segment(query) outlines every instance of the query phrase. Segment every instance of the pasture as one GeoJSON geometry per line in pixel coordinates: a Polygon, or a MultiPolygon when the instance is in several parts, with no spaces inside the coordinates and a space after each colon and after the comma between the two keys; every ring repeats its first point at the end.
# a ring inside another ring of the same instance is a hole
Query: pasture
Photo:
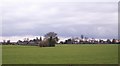
{"type": "Polygon", "coordinates": [[[110,45],[106,44],[81,44],[75,45],[77,44],[73,45],[75,44],[71,44],[67,45],[57,45],[54,47],[44,47],[32,46],[28,46],[12,45],[3,45],[2,48],[2,63],[5,64],[118,64],[118,45],[116,44],[108,44],[110,45]]]}

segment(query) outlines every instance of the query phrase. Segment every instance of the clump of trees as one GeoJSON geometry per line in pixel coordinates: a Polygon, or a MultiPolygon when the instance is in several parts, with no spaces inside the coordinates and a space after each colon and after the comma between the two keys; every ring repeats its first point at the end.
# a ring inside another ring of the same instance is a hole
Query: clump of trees
{"type": "Polygon", "coordinates": [[[48,33],[44,35],[45,38],[39,42],[39,46],[42,47],[55,47],[55,45],[58,41],[59,40],[57,36],[57,33],[51,32],[48,33]]]}
{"type": "MultiPolygon", "coordinates": [[[[12,42],[9,40],[5,41],[7,40],[2,40],[4,41],[0,43],[0,44],[5,45],[28,45],[33,46],[48,47],[55,47],[55,44],[57,44],[59,39],[58,40],[57,33],[51,32],[45,34],[43,40],[42,37],[38,38],[37,36],[36,39],[29,40],[29,38],[25,38],[24,41],[19,40],[16,42],[12,42]]],[[[83,35],[82,34],[80,38],[78,37],[74,37],[64,40],[66,41],[61,41],[60,44],[120,44],[120,39],[109,39],[105,40],[99,39],[89,38],[83,35]]]]}

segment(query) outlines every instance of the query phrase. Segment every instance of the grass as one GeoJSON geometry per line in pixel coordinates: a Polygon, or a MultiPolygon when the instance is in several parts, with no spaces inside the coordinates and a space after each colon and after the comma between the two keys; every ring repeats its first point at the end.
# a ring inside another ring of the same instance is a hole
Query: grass
{"type": "Polygon", "coordinates": [[[93,44],[88,45],[90,44],[82,45],[75,45],[69,44],[71,45],[56,45],[56,47],[46,47],[30,46],[26,46],[10,45],[6,45],[2,46],[2,60],[3,64],[118,64],[118,45],[108,44],[110,45],[104,44],[99,45],[101,44],[94,45],[96,44],[92,45],[93,44]]]}

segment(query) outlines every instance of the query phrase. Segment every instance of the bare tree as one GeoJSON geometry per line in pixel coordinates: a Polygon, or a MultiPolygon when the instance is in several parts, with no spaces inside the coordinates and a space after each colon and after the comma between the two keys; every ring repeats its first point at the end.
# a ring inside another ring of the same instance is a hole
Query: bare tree
{"type": "Polygon", "coordinates": [[[57,33],[51,32],[48,33],[44,35],[46,36],[44,36],[48,41],[49,44],[48,44],[51,48],[51,46],[55,46],[55,45],[59,39],[58,40],[57,33]]]}
{"type": "Polygon", "coordinates": [[[81,39],[85,38],[84,37],[84,35],[81,35],[81,39]]]}
{"type": "Polygon", "coordinates": [[[51,32],[48,33],[43,36],[46,38],[50,38],[50,37],[54,38],[57,37],[57,33],[51,32]]]}
{"type": "Polygon", "coordinates": [[[55,45],[58,41],[59,40],[57,36],[57,33],[51,32],[48,33],[43,36],[45,37],[42,41],[42,38],[39,45],[41,47],[54,47],[55,45]]]}

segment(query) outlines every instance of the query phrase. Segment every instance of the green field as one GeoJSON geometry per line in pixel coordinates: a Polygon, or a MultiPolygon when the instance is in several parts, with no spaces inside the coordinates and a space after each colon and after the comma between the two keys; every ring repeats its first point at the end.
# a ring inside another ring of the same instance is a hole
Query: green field
{"type": "Polygon", "coordinates": [[[71,45],[56,45],[56,47],[45,47],[31,46],[27,46],[11,45],[3,45],[2,48],[2,60],[3,64],[118,64],[118,45],[108,44],[110,45],[100,44],[89,44],[75,45],[69,44],[71,45]]]}

